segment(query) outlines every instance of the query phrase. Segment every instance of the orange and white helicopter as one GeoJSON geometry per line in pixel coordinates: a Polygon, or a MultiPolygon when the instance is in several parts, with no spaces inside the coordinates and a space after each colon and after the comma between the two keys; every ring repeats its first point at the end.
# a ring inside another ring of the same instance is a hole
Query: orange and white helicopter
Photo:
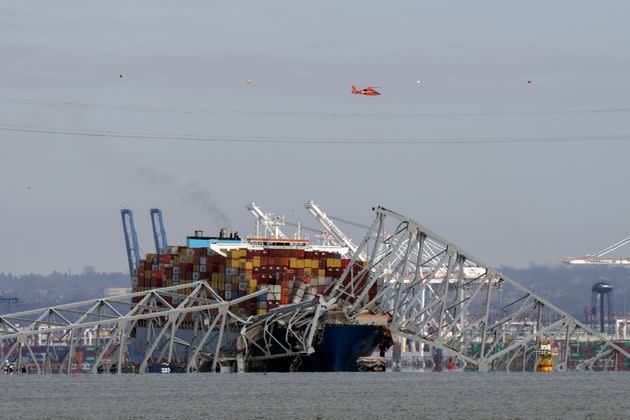
{"type": "Polygon", "coordinates": [[[377,96],[381,94],[373,87],[367,87],[363,89],[357,89],[355,85],[352,85],[352,94],[359,94],[369,96],[377,96]]]}

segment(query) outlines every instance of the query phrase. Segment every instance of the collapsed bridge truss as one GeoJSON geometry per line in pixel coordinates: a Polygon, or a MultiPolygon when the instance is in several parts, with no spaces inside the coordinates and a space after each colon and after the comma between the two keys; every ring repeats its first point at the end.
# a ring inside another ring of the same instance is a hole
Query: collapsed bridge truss
{"type": "Polygon", "coordinates": [[[557,350],[554,366],[557,370],[582,369],[615,370],[630,357],[628,351],[516,282],[411,219],[378,206],[374,221],[338,281],[331,286],[325,298],[274,309],[264,316],[241,319],[233,308],[268,291],[264,290],[226,302],[204,281],[0,316],[0,358],[17,372],[72,372],[78,361],[75,350],[87,333],[94,334],[95,359],[88,372],[120,372],[137,362],[139,372],[146,372],[152,363],[173,363],[188,372],[203,370],[216,371],[221,362],[235,362],[240,367],[284,357],[298,358],[312,353],[321,322],[331,310],[342,310],[348,319],[364,311],[389,312],[392,316],[390,330],[395,334],[441,350],[480,370],[524,371],[536,369],[541,340],[552,340],[557,350]],[[142,354],[132,356],[128,342],[142,340],[142,354]],[[362,263],[360,256],[367,256],[367,261],[362,263]]]}
{"type": "Polygon", "coordinates": [[[88,333],[94,336],[95,360],[90,369],[92,373],[107,371],[121,372],[124,366],[131,366],[133,361],[127,343],[130,337],[142,340],[143,353],[137,361],[139,372],[146,372],[149,363],[160,362],[177,364],[189,372],[198,370],[203,362],[208,362],[209,370],[216,371],[225,349],[234,345],[236,336],[247,321],[238,317],[231,309],[241,303],[268,291],[264,290],[229,301],[224,301],[205,281],[186,284],[100,299],[96,299],[0,316],[0,355],[4,363],[18,373],[34,370],[38,373],[72,372],[72,366],[79,364],[75,351],[78,342],[88,333]],[[141,339],[139,333],[141,328],[144,332],[141,339]]]}
{"type": "Polygon", "coordinates": [[[339,303],[351,315],[365,310],[388,311],[392,314],[391,330],[394,334],[441,349],[447,354],[463,360],[467,366],[483,371],[493,370],[514,371],[535,370],[538,356],[537,349],[542,339],[556,343],[555,369],[563,371],[570,369],[592,369],[617,370],[630,354],[626,350],[544,299],[411,219],[378,206],[374,221],[342,276],[330,289],[331,300],[339,303]],[[368,253],[367,264],[358,272],[352,269],[362,252],[368,253]],[[370,296],[369,290],[378,287],[376,295],[370,296]],[[578,352],[578,345],[587,345],[578,352]]]}

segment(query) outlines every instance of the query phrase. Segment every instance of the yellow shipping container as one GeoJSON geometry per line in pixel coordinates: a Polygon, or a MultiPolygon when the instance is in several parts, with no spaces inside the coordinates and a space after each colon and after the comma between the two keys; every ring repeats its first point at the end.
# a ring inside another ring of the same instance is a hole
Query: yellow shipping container
{"type": "Polygon", "coordinates": [[[232,268],[239,268],[239,260],[237,259],[232,259],[230,260],[229,261],[229,267],[232,268]]]}
{"type": "Polygon", "coordinates": [[[311,260],[309,259],[304,259],[303,261],[305,270],[307,268],[311,268],[311,260]]]}
{"type": "Polygon", "coordinates": [[[328,258],[327,257],[326,262],[327,267],[334,268],[340,268],[341,266],[341,260],[339,259],[332,258],[328,258]]]}
{"type": "Polygon", "coordinates": [[[247,261],[245,265],[245,269],[249,270],[253,269],[253,262],[249,261],[247,261]]]}
{"type": "Polygon", "coordinates": [[[290,258],[289,261],[289,268],[297,268],[297,258],[290,258]]]}
{"type": "Polygon", "coordinates": [[[265,315],[267,313],[267,309],[263,309],[259,308],[258,310],[257,308],[257,314],[260,315],[265,315]]]}
{"type": "Polygon", "coordinates": [[[261,261],[260,257],[254,257],[253,260],[253,267],[260,267],[261,265],[261,261]]]}
{"type": "Polygon", "coordinates": [[[253,287],[255,289],[257,285],[257,280],[255,279],[250,279],[249,282],[249,287],[251,288],[253,287]]]}
{"type": "Polygon", "coordinates": [[[325,275],[325,269],[318,269],[318,276],[320,277],[324,277],[325,275]]]}
{"type": "Polygon", "coordinates": [[[301,269],[305,268],[304,261],[304,260],[299,259],[301,260],[297,260],[297,267],[295,267],[301,269]]]}
{"type": "Polygon", "coordinates": [[[193,271],[196,272],[200,272],[200,265],[196,264],[194,265],[193,266],[193,271]]]}

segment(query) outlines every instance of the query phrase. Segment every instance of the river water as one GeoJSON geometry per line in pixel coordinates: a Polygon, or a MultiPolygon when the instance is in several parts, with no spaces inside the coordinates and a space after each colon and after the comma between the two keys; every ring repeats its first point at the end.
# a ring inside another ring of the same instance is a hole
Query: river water
{"type": "Polygon", "coordinates": [[[630,374],[626,372],[549,374],[523,373],[474,373],[454,372],[432,373],[425,372],[400,373],[247,374],[182,374],[42,376],[32,375],[16,376],[0,375],[0,419],[189,419],[204,418],[257,419],[344,419],[489,418],[630,418],[630,374]]]}

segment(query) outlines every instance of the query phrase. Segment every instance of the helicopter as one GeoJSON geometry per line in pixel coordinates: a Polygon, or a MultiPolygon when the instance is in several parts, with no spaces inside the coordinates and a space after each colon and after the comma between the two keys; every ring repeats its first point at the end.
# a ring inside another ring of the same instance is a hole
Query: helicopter
{"type": "Polygon", "coordinates": [[[357,89],[355,85],[352,85],[352,94],[359,94],[369,96],[377,96],[381,94],[373,87],[367,87],[363,89],[357,89]]]}

